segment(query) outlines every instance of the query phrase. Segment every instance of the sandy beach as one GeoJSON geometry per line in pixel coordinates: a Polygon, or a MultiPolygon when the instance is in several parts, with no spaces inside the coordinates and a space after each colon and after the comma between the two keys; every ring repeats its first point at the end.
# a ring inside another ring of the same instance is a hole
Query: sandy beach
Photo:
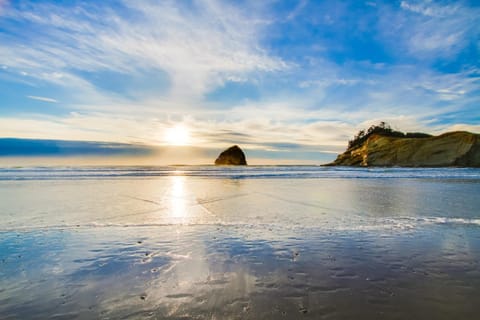
{"type": "Polygon", "coordinates": [[[0,186],[2,203],[0,239],[0,314],[2,319],[113,319],[303,319],[402,319],[406,318],[473,319],[480,310],[476,302],[480,297],[480,224],[479,209],[480,173],[474,169],[436,169],[428,173],[420,171],[350,169],[347,176],[342,170],[313,167],[272,167],[232,173],[221,171],[167,169],[161,176],[142,170],[119,171],[100,169],[93,174],[71,169],[68,174],[45,169],[49,172],[2,172],[0,186]],[[307,172],[317,177],[301,177],[307,172]]]}

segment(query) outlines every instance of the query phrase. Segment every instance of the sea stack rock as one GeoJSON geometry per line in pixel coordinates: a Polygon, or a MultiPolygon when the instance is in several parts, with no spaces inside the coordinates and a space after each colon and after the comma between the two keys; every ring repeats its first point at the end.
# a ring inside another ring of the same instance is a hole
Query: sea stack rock
{"type": "Polygon", "coordinates": [[[236,145],[235,145],[220,153],[220,154],[215,161],[215,165],[247,165],[247,164],[244,152],[236,145]]]}

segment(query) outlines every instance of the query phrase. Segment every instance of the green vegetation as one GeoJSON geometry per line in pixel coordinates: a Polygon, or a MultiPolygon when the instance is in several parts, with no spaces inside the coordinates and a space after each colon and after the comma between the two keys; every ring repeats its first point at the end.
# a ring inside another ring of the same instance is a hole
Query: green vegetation
{"type": "Polygon", "coordinates": [[[366,130],[361,130],[355,135],[353,139],[348,141],[348,149],[352,149],[361,146],[371,135],[376,134],[384,136],[392,137],[407,138],[427,138],[432,136],[425,133],[416,132],[410,133],[404,133],[400,131],[396,131],[391,128],[390,125],[382,121],[380,124],[371,126],[366,130]]]}

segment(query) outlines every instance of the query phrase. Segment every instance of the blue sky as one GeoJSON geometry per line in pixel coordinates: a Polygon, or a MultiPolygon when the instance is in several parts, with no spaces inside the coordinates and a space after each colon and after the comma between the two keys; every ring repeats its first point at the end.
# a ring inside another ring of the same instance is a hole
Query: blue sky
{"type": "Polygon", "coordinates": [[[172,143],[166,137],[169,129],[178,125],[188,130],[188,145],[207,150],[221,150],[236,142],[261,162],[326,162],[345,148],[347,140],[359,130],[384,120],[398,130],[437,133],[452,130],[480,131],[480,3],[476,1],[217,1],[0,1],[0,137],[94,141],[129,144],[151,145],[161,149],[172,143]]]}

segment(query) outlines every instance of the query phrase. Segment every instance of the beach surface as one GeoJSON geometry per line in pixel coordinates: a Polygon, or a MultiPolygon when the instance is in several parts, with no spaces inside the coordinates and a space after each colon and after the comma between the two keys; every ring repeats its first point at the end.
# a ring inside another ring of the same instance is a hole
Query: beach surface
{"type": "Polygon", "coordinates": [[[409,318],[456,319],[476,319],[480,310],[480,169],[405,169],[395,168],[383,169],[274,166],[236,168],[222,167],[0,168],[0,318],[5,319],[288,319],[403,319],[409,318]]]}

